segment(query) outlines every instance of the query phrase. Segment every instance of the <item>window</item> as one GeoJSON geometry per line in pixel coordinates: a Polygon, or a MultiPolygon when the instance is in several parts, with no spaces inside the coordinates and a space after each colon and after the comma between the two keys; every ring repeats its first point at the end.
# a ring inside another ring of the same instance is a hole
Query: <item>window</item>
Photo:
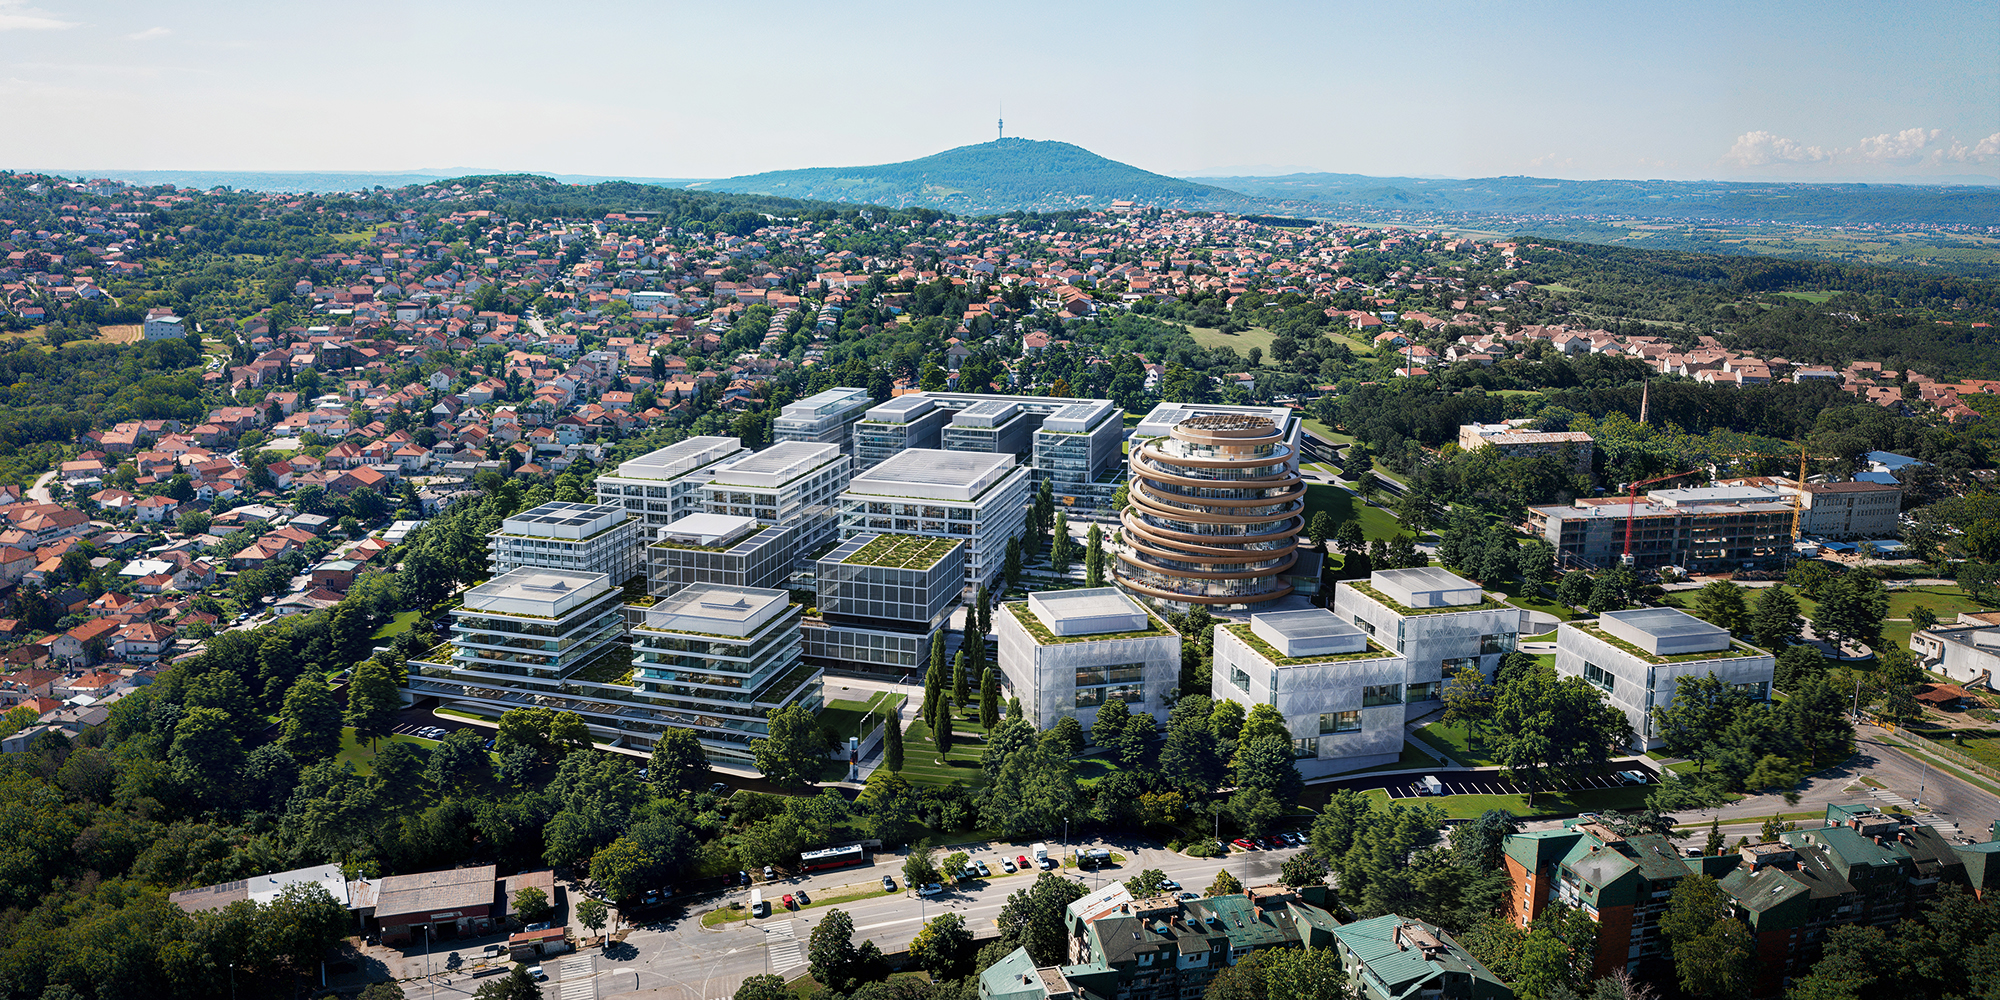
{"type": "Polygon", "coordinates": [[[1482,635],[1480,652],[1482,656],[1513,651],[1516,643],[1516,633],[1505,632],[1501,633],[1482,635]]]}
{"type": "Polygon", "coordinates": [[[1087,688],[1081,688],[1075,691],[1074,707],[1082,708],[1099,706],[1109,701],[1122,701],[1130,704],[1144,702],[1144,690],[1141,684],[1087,688]]]}
{"type": "Polygon", "coordinates": [[[1349,711],[1320,714],[1320,731],[1321,735],[1360,732],[1361,728],[1360,711],[1349,711]]]}
{"type": "Polygon", "coordinates": [[[1425,682],[1407,685],[1407,700],[1412,703],[1440,699],[1442,681],[1425,682]]]}
{"type": "Polygon", "coordinates": [[[1397,684],[1363,686],[1363,708],[1402,703],[1402,684],[1397,684]]]}
{"type": "Polygon", "coordinates": [[[1478,656],[1466,656],[1442,659],[1441,664],[1444,675],[1451,675],[1464,668],[1478,666],[1478,656]]]}
{"type": "Polygon", "coordinates": [[[1240,667],[1232,665],[1231,670],[1231,683],[1239,690],[1247,693],[1250,687],[1250,683],[1247,673],[1240,667]]]}
{"type": "Polygon", "coordinates": [[[1615,687],[1615,677],[1609,672],[1595,664],[1586,662],[1584,666],[1584,676],[1587,681],[1608,693],[1613,691],[1615,687]]]}
{"type": "Polygon", "coordinates": [[[1731,689],[1744,694],[1752,700],[1759,701],[1768,700],[1770,682],[1752,682],[1754,683],[1730,684],[1731,689]]]}
{"type": "Polygon", "coordinates": [[[1080,668],[1075,671],[1075,687],[1100,686],[1110,684],[1135,682],[1143,680],[1143,664],[1134,663],[1095,667],[1080,668]]]}
{"type": "Polygon", "coordinates": [[[1353,617],[1353,624],[1372,637],[1375,633],[1375,627],[1359,615],[1353,617]]]}
{"type": "Polygon", "coordinates": [[[1293,739],[1293,754],[1296,759],[1317,758],[1319,740],[1315,738],[1293,739]]]}

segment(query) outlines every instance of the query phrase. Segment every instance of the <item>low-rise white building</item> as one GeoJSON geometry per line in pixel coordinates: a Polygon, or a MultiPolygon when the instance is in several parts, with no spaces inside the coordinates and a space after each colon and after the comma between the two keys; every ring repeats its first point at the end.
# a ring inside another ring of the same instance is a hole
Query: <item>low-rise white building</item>
{"type": "Polygon", "coordinates": [[[1913,633],[1909,646],[1924,668],[1944,674],[1959,686],[1994,688],[1996,679],[2000,677],[2000,613],[1962,613],[1955,625],[1943,625],[1913,633]]]}
{"type": "Polygon", "coordinates": [[[1098,707],[1113,700],[1125,702],[1134,715],[1146,715],[1164,725],[1179,678],[1182,638],[1153,614],[1113,587],[1028,594],[1027,601],[1002,604],[994,616],[998,665],[1013,696],[1021,699],[1024,716],[1044,730],[1064,716],[1075,717],[1087,730],[1093,726],[1098,707]]]}
{"type": "Polygon", "coordinates": [[[1349,581],[1336,584],[1332,611],[1405,660],[1405,702],[1412,720],[1439,709],[1444,682],[1464,666],[1475,666],[1490,679],[1497,669],[1501,656],[1515,648],[1523,612],[1514,606],[1488,599],[1478,584],[1436,567],[1374,571],[1367,582],[1349,581]]]}
{"type": "Polygon", "coordinates": [[[1253,614],[1248,622],[1216,625],[1212,687],[1215,697],[1245,705],[1270,704],[1285,717],[1300,772],[1308,778],[1398,761],[1404,740],[1406,661],[1330,610],[1314,609],[1253,614]]]}
{"type": "Polygon", "coordinates": [[[1604,692],[1612,705],[1624,713],[1632,724],[1637,749],[1655,750],[1661,743],[1651,711],[1671,706],[1680,678],[1714,675],[1756,701],[1768,700],[1776,660],[1771,654],[1733,639],[1726,630],[1674,608],[1643,608],[1604,613],[1596,622],[1568,622],[1559,627],[1555,667],[1560,676],[1579,676],[1604,692]]]}

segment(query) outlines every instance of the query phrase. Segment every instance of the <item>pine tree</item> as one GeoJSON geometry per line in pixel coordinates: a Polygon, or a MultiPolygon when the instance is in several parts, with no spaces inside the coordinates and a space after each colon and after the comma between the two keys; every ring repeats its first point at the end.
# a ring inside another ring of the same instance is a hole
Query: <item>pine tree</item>
{"type": "Polygon", "coordinates": [[[1007,589],[1011,591],[1016,587],[1020,579],[1022,566],[1021,557],[1021,548],[1018,539],[1010,538],[1006,546],[1003,573],[1007,589]]]}
{"type": "Polygon", "coordinates": [[[1065,513],[1056,513],[1050,557],[1051,568],[1059,575],[1065,575],[1074,557],[1065,513]]]}
{"type": "Polygon", "coordinates": [[[951,750],[955,733],[953,729],[954,721],[950,712],[946,711],[940,713],[936,724],[933,729],[933,737],[938,750],[938,761],[941,763],[946,760],[951,750]]]}
{"type": "Polygon", "coordinates": [[[989,593],[985,584],[981,583],[977,588],[975,606],[968,611],[969,616],[976,616],[978,624],[977,631],[983,634],[991,631],[991,601],[989,593]]]}
{"type": "Polygon", "coordinates": [[[953,675],[953,700],[956,705],[962,707],[968,704],[969,673],[981,670],[984,666],[983,636],[975,633],[970,639],[971,652],[969,654],[970,659],[961,662],[953,675]]]}
{"type": "Polygon", "coordinates": [[[919,715],[928,723],[933,722],[936,716],[938,702],[941,697],[944,667],[944,638],[942,628],[933,637],[930,666],[925,679],[924,701],[919,715]]]}
{"type": "Polygon", "coordinates": [[[1103,548],[1103,535],[1100,525],[1092,524],[1088,530],[1085,557],[1086,586],[1094,588],[1105,586],[1104,571],[1105,554],[1103,548]]]}
{"type": "Polygon", "coordinates": [[[1019,697],[1017,696],[1010,699],[1008,705],[1007,714],[1008,718],[1017,719],[1023,718],[1023,712],[1019,697]]]}
{"type": "Polygon", "coordinates": [[[989,732],[997,725],[999,718],[999,685],[996,671],[989,665],[983,672],[980,695],[979,718],[981,726],[989,732]]]}
{"type": "Polygon", "coordinates": [[[899,710],[888,714],[884,736],[884,765],[890,772],[901,772],[904,754],[902,726],[899,710]]]}

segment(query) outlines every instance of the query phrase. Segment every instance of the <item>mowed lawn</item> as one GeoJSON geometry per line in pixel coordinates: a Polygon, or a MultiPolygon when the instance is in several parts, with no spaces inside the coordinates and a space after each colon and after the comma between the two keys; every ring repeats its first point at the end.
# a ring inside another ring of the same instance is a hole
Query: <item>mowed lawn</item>
{"type": "Polygon", "coordinates": [[[1379,538],[1386,541],[1405,531],[1399,521],[1390,513],[1378,507],[1362,504],[1353,494],[1343,487],[1327,484],[1307,484],[1306,515],[1308,524],[1315,513],[1323,509],[1330,513],[1336,525],[1348,519],[1359,517],[1364,538],[1371,541],[1379,538]]]}
{"type": "MultiPolygon", "coordinates": [[[[1643,808],[1648,788],[1644,786],[1625,786],[1568,793],[1541,792],[1535,795],[1532,803],[1523,795],[1452,795],[1414,800],[1398,800],[1412,805],[1435,804],[1441,806],[1449,819],[1474,819],[1491,810],[1506,810],[1523,819],[1576,815],[1583,812],[1600,812],[1608,810],[1630,811],[1643,808]]],[[[1362,793],[1383,803],[1390,802],[1387,790],[1372,789],[1362,793]]]]}
{"type": "Polygon", "coordinates": [[[922,719],[912,721],[904,736],[904,766],[900,773],[910,783],[938,785],[964,784],[976,787],[985,784],[985,779],[979,763],[987,744],[983,735],[974,735],[962,719],[954,727],[955,738],[950,753],[943,763],[938,761],[937,749],[928,726],[922,719]]]}

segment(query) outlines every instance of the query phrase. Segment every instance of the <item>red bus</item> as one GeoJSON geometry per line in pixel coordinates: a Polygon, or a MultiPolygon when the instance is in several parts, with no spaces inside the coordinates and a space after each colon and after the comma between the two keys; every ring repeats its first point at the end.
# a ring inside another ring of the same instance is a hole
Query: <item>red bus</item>
{"type": "Polygon", "coordinates": [[[806,872],[831,869],[862,863],[865,859],[865,851],[861,845],[855,844],[841,847],[834,847],[802,853],[800,857],[800,870],[806,872]]]}

